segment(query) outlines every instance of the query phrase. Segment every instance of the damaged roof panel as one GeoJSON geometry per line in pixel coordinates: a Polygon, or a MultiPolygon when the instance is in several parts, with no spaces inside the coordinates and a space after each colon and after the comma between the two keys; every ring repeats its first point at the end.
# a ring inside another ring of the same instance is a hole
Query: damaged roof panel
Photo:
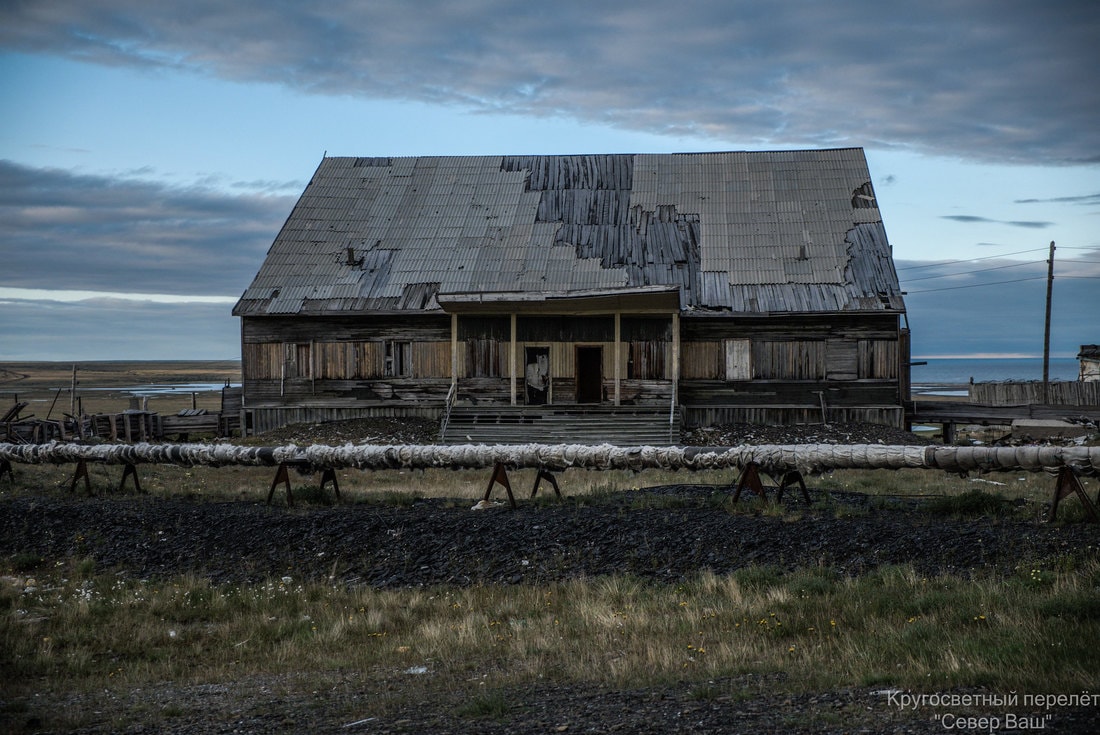
{"type": "Polygon", "coordinates": [[[862,149],[839,150],[630,155],[378,158],[324,158],[293,210],[255,278],[234,309],[236,314],[340,313],[437,309],[436,293],[544,291],[671,286],[681,289],[684,309],[735,313],[905,309],[862,149]]]}

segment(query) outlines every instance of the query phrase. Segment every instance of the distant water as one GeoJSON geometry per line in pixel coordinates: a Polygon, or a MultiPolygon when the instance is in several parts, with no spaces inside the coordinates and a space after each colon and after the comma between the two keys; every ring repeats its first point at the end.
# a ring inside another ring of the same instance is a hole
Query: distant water
{"type": "MultiPolygon", "coordinates": [[[[929,358],[926,365],[914,365],[911,369],[911,381],[914,386],[930,384],[966,384],[973,378],[974,382],[1015,381],[1041,381],[1043,376],[1043,358],[929,358]]],[[[1049,376],[1052,381],[1078,380],[1079,375],[1079,361],[1075,358],[1051,358],[1049,362],[1049,376]]],[[[921,357],[913,360],[921,362],[921,357]]]]}
{"type": "Polygon", "coordinates": [[[136,386],[131,386],[104,388],[93,387],[80,389],[87,391],[98,391],[124,393],[129,393],[136,396],[147,396],[164,395],[176,393],[203,392],[211,392],[220,391],[227,385],[222,382],[217,383],[189,383],[167,384],[151,384],[136,386]]]}

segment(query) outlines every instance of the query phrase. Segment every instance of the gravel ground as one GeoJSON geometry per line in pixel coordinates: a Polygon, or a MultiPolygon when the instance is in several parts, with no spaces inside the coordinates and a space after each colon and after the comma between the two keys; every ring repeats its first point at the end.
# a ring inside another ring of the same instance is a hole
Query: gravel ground
{"type": "MultiPolygon", "coordinates": [[[[345,584],[397,588],[431,585],[528,584],[608,574],[628,574],[670,583],[708,569],[720,574],[757,563],[792,569],[823,564],[841,575],[857,575],[887,564],[913,564],[922,574],[955,573],[1012,574],[1020,559],[1095,554],[1096,528],[1082,523],[1052,526],[1006,519],[935,519],[915,501],[883,507],[860,495],[833,496],[852,513],[808,509],[798,492],[788,492],[784,504],[806,510],[784,516],[731,514],[720,506],[724,488],[684,485],[649,490],[668,501],[637,504],[630,493],[471,512],[468,501],[420,500],[407,507],[364,504],[329,507],[301,504],[293,509],[254,502],[205,502],[193,499],[120,495],[89,498],[64,494],[0,493],[0,557],[33,553],[47,560],[92,556],[99,567],[147,579],[188,572],[220,582],[249,582],[287,574],[299,579],[327,579],[333,574],[345,584]],[[73,547],[77,534],[85,538],[80,550],[73,547]]],[[[782,676],[750,676],[708,683],[692,682],[626,691],[581,686],[549,685],[506,690],[507,711],[496,717],[462,717],[460,695],[430,691],[421,696],[409,677],[395,678],[380,692],[352,673],[333,673],[320,690],[274,677],[251,678],[225,686],[152,683],[135,691],[56,695],[35,703],[38,708],[70,708],[103,713],[102,723],[77,732],[114,733],[118,715],[136,707],[171,708],[179,715],[152,725],[128,724],[128,733],[281,733],[285,732],[462,733],[642,732],[647,733],[821,732],[932,733],[947,730],[933,710],[905,711],[888,704],[885,694],[864,687],[797,695],[785,694],[782,676]],[[347,716],[357,702],[380,697],[415,700],[416,706],[393,706],[390,716],[358,720],[347,716]]],[[[913,435],[860,426],[830,427],[727,427],[686,436],[685,443],[727,444],[805,441],[918,443],[913,435]]],[[[286,431],[264,443],[303,442],[305,430],[316,441],[378,441],[395,435],[369,422],[286,431]]],[[[1099,710],[1060,710],[1044,730],[1059,733],[1100,733],[1099,710]]],[[[9,716],[0,707],[0,731],[47,732],[35,711],[9,716]]],[[[416,441],[418,427],[404,424],[394,442],[416,441]]]]}

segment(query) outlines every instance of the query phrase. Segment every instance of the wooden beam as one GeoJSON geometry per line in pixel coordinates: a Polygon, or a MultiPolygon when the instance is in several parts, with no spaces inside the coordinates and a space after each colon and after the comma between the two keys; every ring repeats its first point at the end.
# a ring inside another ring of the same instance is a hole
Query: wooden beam
{"type": "Polygon", "coordinates": [[[510,332],[509,355],[510,395],[510,405],[514,406],[517,405],[517,362],[516,358],[517,338],[517,314],[513,311],[510,315],[510,332]]]}
{"type": "Polygon", "coordinates": [[[515,510],[517,506],[504,463],[495,462],[493,473],[490,479],[483,498],[482,503],[488,504],[494,484],[500,484],[505,488],[511,509],[515,510]]]}
{"type": "Polygon", "coordinates": [[[674,311],[671,316],[672,320],[672,401],[674,409],[679,403],[680,361],[681,339],[680,316],[679,311],[674,311]]]}
{"type": "Polygon", "coordinates": [[[458,346],[458,313],[451,313],[451,384],[452,392],[456,392],[457,388],[459,359],[458,346]]]}
{"type": "Polygon", "coordinates": [[[616,311],[614,315],[614,406],[621,406],[621,311],[616,311]]]}

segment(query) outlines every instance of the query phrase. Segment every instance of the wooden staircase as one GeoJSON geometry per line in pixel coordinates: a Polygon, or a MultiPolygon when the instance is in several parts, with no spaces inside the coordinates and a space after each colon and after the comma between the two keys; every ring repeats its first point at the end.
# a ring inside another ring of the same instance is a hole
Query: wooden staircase
{"type": "Polygon", "coordinates": [[[668,408],[655,407],[569,406],[524,406],[520,407],[496,406],[456,406],[452,409],[441,440],[445,444],[595,444],[668,446],[680,443],[680,411],[676,411],[670,424],[668,408]]]}

